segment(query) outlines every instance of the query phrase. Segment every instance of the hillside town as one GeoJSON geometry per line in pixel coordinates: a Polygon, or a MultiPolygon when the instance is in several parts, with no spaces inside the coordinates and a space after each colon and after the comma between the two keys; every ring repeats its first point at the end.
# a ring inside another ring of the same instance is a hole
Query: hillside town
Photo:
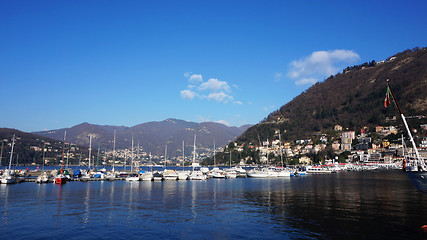
{"type": "MultiPolygon", "coordinates": [[[[325,134],[319,134],[312,138],[281,142],[279,129],[275,131],[275,135],[273,140],[265,140],[259,146],[249,145],[248,147],[260,153],[260,164],[270,164],[278,161],[282,152],[282,159],[285,158],[285,162],[293,164],[327,164],[333,162],[352,162],[387,165],[402,162],[404,154],[409,155],[413,152],[412,147],[407,142],[407,136],[398,134],[402,132],[397,126],[378,126],[370,132],[367,127],[361,128],[359,132],[345,130],[341,125],[335,125],[333,136],[325,134]],[[322,153],[328,154],[330,156],[317,156],[322,153]],[[330,155],[336,155],[332,158],[330,155]],[[393,138],[393,141],[388,140],[393,138]]],[[[427,136],[421,134],[422,137],[416,136],[419,140],[419,150],[421,157],[427,158],[427,136]]],[[[239,152],[243,152],[245,147],[234,142],[234,149],[239,152]]],[[[427,124],[423,124],[419,127],[423,132],[427,131],[427,124]]],[[[251,160],[249,156],[242,160],[241,164],[251,160]]],[[[417,129],[412,129],[413,133],[417,135],[417,129]]],[[[417,116],[420,118],[425,118],[425,116],[417,116]]]]}

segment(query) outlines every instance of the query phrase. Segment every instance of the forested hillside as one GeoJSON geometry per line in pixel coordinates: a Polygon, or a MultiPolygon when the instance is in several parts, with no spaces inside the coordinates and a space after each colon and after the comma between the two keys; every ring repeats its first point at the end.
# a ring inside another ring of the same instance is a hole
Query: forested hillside
{"type": "MultiPolygon", "coordinates": [[[[397,115],[396,120],[392,124],[400,125],[399,113],[393,105],[387,108],[383,105],[387,86],[386,82],[388,78],[406,116],[425,116],[427,112],[427,48],[420,49],[416,48],[395,55],[382,62],[377,63],[374,61],[360,65],[346,68],[340,73],[314,85],[276,111],[271,113],[265,120],[250,128],[238,138],[236,142],[258,144],[259,139],[265,139],[273,137],[277,129],[283,133],[282,138],[286,140],[293,140],[306,138],[315,134],[324,133],[332,130],[335,125],[339,124],[345,129],[358,131],[363,127],[367,127],[372,130],[375,126],[392,123],[387,121],[397,115]]],[[[427,119],[424,118],[410,118],[411,126],[416,128],[427,119]]]]}

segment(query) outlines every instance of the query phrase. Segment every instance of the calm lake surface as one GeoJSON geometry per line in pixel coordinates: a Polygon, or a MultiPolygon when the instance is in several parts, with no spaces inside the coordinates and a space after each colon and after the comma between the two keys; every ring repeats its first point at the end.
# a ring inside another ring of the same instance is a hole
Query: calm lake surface
{"type": "Polygon", "coordinates": [[[370,172],[344,172],[336,174],[311,175],[289,178],[263,179],[211,179],[204,181],[127,182],[123,181],[107,182],[70,182],[64,185],[25,183],[10,185],[0,185],[0,239],[53,239],[61,236],[67,239],[141,239],[145,238],[158,239],[427,239],[427,232],[420,229],[422,225],[427,225],[427,195],[417,191],[403,172],[397,171],[372,171],[370,172]]]}

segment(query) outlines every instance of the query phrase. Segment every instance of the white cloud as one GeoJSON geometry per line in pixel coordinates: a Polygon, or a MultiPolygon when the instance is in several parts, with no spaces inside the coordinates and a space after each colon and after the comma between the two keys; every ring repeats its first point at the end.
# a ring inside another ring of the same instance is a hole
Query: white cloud
{"type": "Polygon", "coordinates": [[[180,93],[181,97],[184,99],[192,100],[197,94],[194,92],[190,90],[182,90],[180,93]]]}
{"type": "Polygon", "coordinates": [[[221,90],[228,91],[230,90],[230,87],[227,82],[223,81],[220,81],[217,79],[210,78],[207,82],[202,83],[199,88],[201,90],[207,90],[216,92],[221,90]]]}
{"type": "Polygon", "coordinates": [[[223,92],[214,92],[205,97],[210,100],[214,100],[218,102],[228,103],[226,102],[233,100],[233,97],[223,92]]]}
{"type": "Polygon", "coordinates": [[[319,80],[316,78],[300,78],[302,79],[298,79],[295,83],[296,85],[311,84],[311,85],[316,83],[319,80]]]}
{"type": "MultiPolygon", "coordinates": [[[[190,72],[188,72],[183,75],[188,78],[189,86],[188,84],[187,89],[180,92],[181,98],[189,100],[196,98],[202,99],[213,100],[217,102],[224,103],[232,102],[241,105],[244,104],[240,101],[234,101],[234,97],[231,94],[231,88],[229,84],[225,81],[221,81],[217,79],[213,78],[209,79],[208,81],[204,81],[201,74],[193,74],[190,72]]],[[[238,85],[231,85],[237,89],[238,85]]]]}
{"type": "Polygon", "coordinates": [[[219,123],[227,126],[231,126],[230,123],[224,120],[219,120],[214,122],[219,123]]]}
{"type": "Polygon", "coordinates": [[[299,60],[293,61],[290,64],[290,69],[287,75],[291,78],[294,79],[296,84],[306,84],[308,83],[313,84],[319,80],[331,75],[336,74],[340,69],[344,68],[346,64],[354,63],[360,59],[359,55],[353,51],[349,50],[331,50],[329,51],[315,51],[309,56],[299,60]]]}
{"type": "Polygon", "coordinates": [[[189,82],[192,83],[196,83],[203,82],[203,78],[201,74],[194,74],[189,77],[189,82]]]}

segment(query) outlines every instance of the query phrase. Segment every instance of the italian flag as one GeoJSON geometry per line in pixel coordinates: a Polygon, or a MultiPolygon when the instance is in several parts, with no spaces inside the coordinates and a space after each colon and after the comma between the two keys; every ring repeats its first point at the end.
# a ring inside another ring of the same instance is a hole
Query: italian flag
{"type": "Polygon", "coordinates": [[[390,97],[390,95],[391,93],[389,87],[387,87],[386,94],[384,102],[384,106],[386,109],[391,102],[390,97]]]}

